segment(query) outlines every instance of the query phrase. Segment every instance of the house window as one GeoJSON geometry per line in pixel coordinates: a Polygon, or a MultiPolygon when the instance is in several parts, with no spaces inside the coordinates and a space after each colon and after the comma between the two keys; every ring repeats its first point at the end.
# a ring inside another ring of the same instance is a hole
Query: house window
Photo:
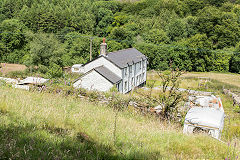
{"type": "Polygon", "coordinates": [[[131,74],[132,72],[132,66],[131,64],[129,68],[130,72],[131,74]]]}
{"type": "Polygon", "coordinates": [[[134,85],[134,79],[133,77],[131,81],[132,85],[133,87],[134,85]]]}
{"type": "Polygon", "coordinates": [[[137,78],[136,82],[138,83],[139,79],[139,76],[137,76],[137,78]]]}
{"type": "Polygon", "coordinates": [[[119,84],[120,83],[116,84],[116,87],[119,91],[119,84]]]}
{"type": "Polygon", "coordinates": [[[124,69],[125,76],[127,76],[127,68],[124,69]]]}
{"type": "Polygon", "coordinates": [[[140,62],[140,70],[142,68],[142,64],[140,60],[139,64],[140,62]]]}
{"type": "Polygon", "coordinates": [[[145,69],[145,59],[143,62],[143,69],[145,69]]]}
{"type": "Polygon", "coordinates": [[[124,89],[127,90],[127,81],[125,81],[124,85],[124,89]]]}

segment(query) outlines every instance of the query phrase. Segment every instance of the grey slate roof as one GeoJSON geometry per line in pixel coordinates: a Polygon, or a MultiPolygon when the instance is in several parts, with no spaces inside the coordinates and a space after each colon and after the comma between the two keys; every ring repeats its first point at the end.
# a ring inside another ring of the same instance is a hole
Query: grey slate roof
{"type": "Polygon", "coordinates": [[[136,49],[134,48],[128,48],[130,49],[126,49],[113,52],[108,53],[106,57],[107,59],[116,65],[120,68],[124,68],[125,67],[129,65],[127,64],[132,65],[134,63],[136,63],[142,60],[143,59],[147,59],[147,57],[136,49]]]}
{"type": "Polygon", "coordinates": [[[111,71],[105,67],[103,66],[99,66],[101,67],[97,67],[93,69],[108,80],[114,84],[115,84],[121,80],[121,78],[111,71]]]}

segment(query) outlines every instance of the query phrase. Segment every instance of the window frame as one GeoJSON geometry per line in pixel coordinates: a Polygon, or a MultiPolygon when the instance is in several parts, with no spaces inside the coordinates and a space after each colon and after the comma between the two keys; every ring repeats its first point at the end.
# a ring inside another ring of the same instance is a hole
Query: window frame
{"type": "Polygon", "coordinates": [[[127,72],[127,68],[128,67],[124,68],[124,75],[127,76],[128,75],[127,72]]]}
{"type": "Polygon", "coordinates": [[[124,89],[126,92],[127,88],[127,81],[125,81],[124,84],[124,89]]]}
{"type": "Polygon", "coordinates": [[[130,64],[129,69],[130,75],[132,72],[132,64],[131,66],[130,64]]]}

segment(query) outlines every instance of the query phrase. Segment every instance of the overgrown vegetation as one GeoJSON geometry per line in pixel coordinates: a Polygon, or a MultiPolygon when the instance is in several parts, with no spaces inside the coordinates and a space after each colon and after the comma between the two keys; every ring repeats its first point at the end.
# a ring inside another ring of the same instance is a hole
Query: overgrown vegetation
{"type": "Polygon", "coordinates": [[[169,63],[173,67],[188,71],[207,71],[234,72],[239,73],[240,53],[239,55],[240,30],[239,15],[240,11],[239,7],[240,1],[222,0],[218,1],[214,0],[145,0],[130,2],[132,1],[118,1],[112,0],[108,1],[90,0],[59,0],[50,1],[44,0],[40,1],[36,0],[1,0],[0,5],[0,61],[14,63],[22,63],[28,66],[37,66],[44,73],[52,73],[52,76],[59,76],[58,68],[78,63],[85,63],[89,60],[90,40],[93,39],[93,57],[97,57],[99,53],[99,47],[102,37],[106,37],[109,49],[109,51],[113,51],[134,46],[149,58],[149,69],[155,69],[164,70],[169,69],[169,63]],[[58,73],[55,74],[50,68],[56,68],[58,73]]]}
{"type": "Polygon", "coordinates": [[[77,99],[71,96],[65,97],[64,95],[32,92],[30,92],[13,89],[0,86],[0,109],[5,111],[0,114],[0,139],[1,143],[0,148],[0,157],[8,159],[30,159],[34,158],[51,159],[59,158],[72,159],[76,158],[97,159],[170,159],[178,158],[183,159],[196,158],[215,159],[223,159],[227,157],[229,153],[233,153],[233,150],[226,145],[207,136],[201,135],[194,135],[186,136],[181,133],[174,124],[169,125],[169,123],[160,122],[153,117],[142,116],[132,112],[128,112],[126,108],[118,113],[117,121],[115,123],[115,111],[111,108],[104,105],[96,104],[77,99]],[[116,124],[116,130],[114,129],[116,124]]]}
{"type": "Polygon", "coordinates": [[[143,92],[142,91],[142,90],[136,92],[144,98],[142,99],[146,99],[148,103],[152,104],[147,107],[154,107],[158,106],[161,111],[159,115],[161,115],[160,119],[166,120],[166,119],[170,120],[170,119],[175,121],[179,120],[178,115],[181,117],[183,113],[180,113],[179,106],[184,104],[186,100],[184,99],[189,95],[185,92],[179,92],[179,85],[181,84],[181,80],[180,76],[184,73],[178,70],[170,69],[172,70],[168,70],[161,72],[157,71],[156,74],[156,79],[152,79],[152,80],[148,78],[149,81],[147,85],[149,87],[149,91],[143,92]],[[154,87],[156,87],[156,82],[157,83],[158,89],[154,91],[154,87]]]}
{"type": "MultiPolygon", "coordinates": [[[[235,74],[211,73],[186,73],[181,76],[182,79],[179,85],[179,87],[188,89],[205,91],[212,92],[216,95],[220,96],[222,101],[224,110],[226,115],[225,119],[224,128],[222,136],[222,140],[228,142],[236,140],[239,140],[240,136],[240,125],[239,127],[240,122],[239,107],[237,106],[233,107],[233,98],[228,95],[224,95],[223,93],[223,89],[229,89],[234,92],[239,93],[240,89],[239,84],[240,84],[238,80],[239,75],[235,74]],[[202,82],[202,78],[204,78],[204,82],[207,78],[206,86],[202,86],[198,85],[202,82]]],[[[159,77],[157,73],[158,72],[150,72],[148,75],[148,83],[155,82],[154,87],[162,85],[162,81],[159,77]]],[[[156,92],[155,90],[154,94],[158,93],[158,91],[156,92]]]]}

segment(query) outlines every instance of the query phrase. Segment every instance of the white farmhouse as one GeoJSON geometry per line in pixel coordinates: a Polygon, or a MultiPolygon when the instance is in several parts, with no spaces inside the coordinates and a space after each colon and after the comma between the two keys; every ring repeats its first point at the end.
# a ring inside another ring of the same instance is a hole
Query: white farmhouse
{"type": "Polygon", "coordinates": [[[144,85],[146,82],[147,61],[147,57],[137,50],[138,49],[132,48],[126,49],[113,52],[107,53],[107,45],[104,39],[101,45],[100,50],[100,55],[98,58],[83,65],[84,75],[79,78],[73,85],[76,88],[84,88],[89,90],[106,91],[110,89],[115,85],[119,92],[124,93],[130,92],[133,87],[144,85]]]}

